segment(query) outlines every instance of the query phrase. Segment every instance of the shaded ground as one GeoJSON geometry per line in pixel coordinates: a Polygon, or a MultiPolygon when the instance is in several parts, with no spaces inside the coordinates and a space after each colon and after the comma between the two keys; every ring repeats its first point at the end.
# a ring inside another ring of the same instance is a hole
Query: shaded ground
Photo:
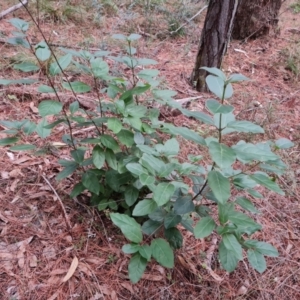
{"type": "MultiPolygon", "coordinates": [[[[289,7],[292,2],[288,1],[283,4],[279,25],[280,31],[262,39],[240,43],[233,40],[223,65],[224,71],[244,74],[250,78],[250,82],[234,86],[235,94],[231,101],[239,114],[239,118],[253,121],[263,126],[266,132],[264,139],[284,137],[291,139],[297,146],[287,151],[281,151],[282,158],[289,167],[287,174],[278,178],[278,182],[286,192],[285,198],[263,189],[264,199],[254,201],[261,213],[256,219],[265,229],[254,237],[272,243],[280,251],[280,258],[267,260],[268,270],[261,275],[252,270],[245,261],[239,263],[238,269],[230,275],[220,269],[213,239],[195,240],[184,229],[184,248],[177,252],[176,267],[171,271],[154,264],[147,268],[146,274],[138,284],[132,285],[128,279],[127,269],[128,257],[119,250],[125,241],[118,230],[112,226],[105,216],[85,205],[85,199],[73,200],[67,197],[75,181],[72,177],[57,183],[54,178],[60,169],[54,152],[49,151],[47,155],[36,157],[30,154],[11,152],[6,148],[0,148],[0,299],[203,299],[300,299],[300,221],[299,170],[300,152],[299,145],[300,131],[299,74],[300,17],[289,7]],[[72,263],[77,257],[79,261],[74,276],[62,283],[72,263]],[[212,256],[211,263],[215,273],[209,273],[203,266],[206,254],[212,256]],[[61,202],[65,208],[72,228],[67,226],[62,209],[61,202]]],[[[40,7],[40,26],[52,43],[72,47],[112,49],[117,53],[122,46],[110,38],[110,34],[122,32],[136,32],[144,35],[138,46],[139,56],[158,60],[158,68],[165,79],[164,85],[178,92],[177,99],[199,96],[199,99],[191,101],[191,109],[204,110],[204,102],[210,95],[197,93],[188,85],[187,80],[192,70],[204,14],[200,15],[185,27],[185,34],[172,39],[167,31],[170,26],[169,19],[173,14],[181,24],[197,12],[202,4],[188,3],[195,11],[187,12],[182,19],[176,8],[169,16],[162,11],[167,8],[171,11],[172,5],[164,6],[158,1],[145,15],[138,2],[124,3],[115,2],[115,7],[110,5],[99,10],[97,19],[95,6],[88,11],[77,1],[77,11],[66,13],[60,2],[48,1],[55,9],[49,11],[40,7]]],[[[42,99],[35,86],[1,86],[0,91],[0,120],[31,118],[35,121],[39,119],[36,108],[42,99]]],[[[0,78],[16,78],[21,75],[12,69],[13,62],[26,54],[18,52],[16,48],[0,43],[0,78]]],[[[201,130],[195,122],[182,116],[166,115],[169,121],[201,130]]],[[[8,37],[12,29],[8,21],[12,14],[0,20],[0,37],[8,37]]],[[[60,141],[60,136],[66,132],[62,129],[46,141],[47,145],[60,141]]],[[[88,107],[93,107],[95,95],[87,94],[82,99],[88,107]]],[[[192,144],[185,143],[182,155],[197,152],[192,144]]],[[[46,144],[36,136],[23,140],[41,146],[46,144]]],[[[34,43],[41,40],[35,28],[31,28],[31,36],[34,43]]],[[[25,12],[19,9],[14,16],[30,20],[25,12]]],[[[0,6],[2,11],[12,5],[12,1],[5,0],[0,6]]],[[[68,148],[59,150],[59,157],[68,158],[68,148]]],[[[66,93],[64,101],[69,101],[71,96],[66,93]]],[[[30,9],[35,10],[36,6],[31,4],[30,9]]],[[[127,72],[117,68],[116,72],[127,72]]],[[[252,139],[251,135],[242,138],[252,139]]],[[[0,132],[0,138],[6,137],[0,132]]]]}

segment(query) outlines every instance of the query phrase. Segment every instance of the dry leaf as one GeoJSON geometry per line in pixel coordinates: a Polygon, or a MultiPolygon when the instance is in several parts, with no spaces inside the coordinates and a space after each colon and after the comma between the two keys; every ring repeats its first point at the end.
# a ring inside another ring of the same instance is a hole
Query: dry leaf
{"type": "Polygon", "coordinates": [[[62,280],[62,282],[65,282],[69,280],[73,275],[75,271],[76,270],[79,263],[78,259],[75,255],[72,261],[71,265],[66,275],[62,280]]]}
{"type": "Polygon", "coordinates": [[[29,105],[33,113],[38,113],[39,112],[37,107],[34,106],[34,102],[30,102],[30,105],[29,105]]]}
{"type": "Polygon", "coordinates": [[[37,257],[35,255],[31,255],[29,258],[29,265],[32,269],[33,268],[37,267],[37,257]]]}
{"type": "Polygon", "coordinates": [[[1,175],[2,179],[8,179],[9,177],[9,173],[5,171],[1,171],[1,175]]]}
{"type": "Polygon", "coordinates": [[[15,178],[19,176],[24,177],[24,175],[21,171],[20,169],[13,169],[10,173],[9,171],[9,175],[11,178],[15,178]]]}
{"type": "Polygon", "coordinates": [[[65,269],[54,269],[56,270],[52,270],[50,273],[51,276],[56,275],[61,275],[66,273],[68,271],[65,269]]]}
{"type": "Polygon", "coordinates": [[[120,284],[122,285],[120,286],[122,286],[126,289],[132,293],[130,294],[134,294],[134,292],[132,286],[129,282],[124,282],[120,284]]]}
{"type": "Polygon", "coordinates": [[[206,268],[211,276],[217,281],[219,282],[223,281],[223,278],[222,278],[211,269],[210,268],[206,268]]]}
{"type": "Polygon", "coordinates": [[[91,271],[89,269],[87,265],[81,262],[80,261],[78,269],[87,275],[87,276],[92,277],[93,275],[91,271]]]}
{"type": "Polygon", "coordinates": [[[248,290],[247,287],[246,288],[243,284],[238,290],[236,294],[237,296],[241,295],[245,295],[246,294],[248,290]]]}
{"type": "Polygon", "coordinates": [[[106,263],[107,260],[103,258],[91,257],[92,258],[87,258],[85,261],[92,264],[99,265],[97,266],[104,264],[102,263],[106,263]]]}
{"type": "Polygon", "coordinates": [[[55,259],[56,257],[56,251],[54,247],[52,246],[47,246],[49,247],[45,247],[43,250],[43,256],[48,259],[55,259]]]}
{"type": "Polygon", "coordinates": [[[151,281],[162,281],[163,279],[164,278],[160,275],[144,274],[143,273],[142,279],[143,279],[151,281]]]}
{"type": "Polygon", "coordinates": [[[117,295],[115,291],[112,291],[111,294],[111,299],[114,300],[118,300],[118,299],[117,295]]]}
{"type": "Polygon", "coordinates": [[[97,293],[88,300],[104,300],[104,299],[103,295],[98,292],[95,292],[97,293]]]}
{"type": "Polygon", "coordinates": [[[10,187],[10,191],[13,192],[14,192],[17,185],[20,180],[19,179],[15,179],[17,180],[14,180],[10,187]]]}

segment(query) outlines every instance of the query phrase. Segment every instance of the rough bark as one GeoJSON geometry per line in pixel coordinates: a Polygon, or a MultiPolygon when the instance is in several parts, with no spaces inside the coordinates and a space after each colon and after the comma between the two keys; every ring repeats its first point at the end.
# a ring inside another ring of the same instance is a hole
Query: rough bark
{"type": "Polygon", "coordinates": [[[190,81],[198,91],[206,91],[205,79],[208,73],[199,68],[203,67],[215,67],[220,68],[223,57],[227,49],[227,45],[231,35],[235,13],[238,5],[238,0],[210,0],[206,17],[200,41],[197,55],[194,69],[191,76],[190,81]]]}
{"type": "Polygon", "coordinates": [[[256,38],[268,34],[271,28],[277,25],[278,21],[278,17],[279,11],[283,0],[240,0],[237,12],[235,17],[234,28],[233,26],[232,37],[235,39],[239,39],[256,38]]]}

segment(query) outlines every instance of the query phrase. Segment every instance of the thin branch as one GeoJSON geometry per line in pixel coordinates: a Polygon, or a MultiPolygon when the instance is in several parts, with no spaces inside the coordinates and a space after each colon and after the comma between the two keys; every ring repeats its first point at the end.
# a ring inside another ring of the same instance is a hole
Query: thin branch
{"type": "Polygon", "coordinates": [[[171,35],[176,33],[177,32],[182,28],[185,26],[191,21],[204,11],[208,6],[207,4],[206,6],[205,6],[202,8],[193,16],[185,23],[183,24],[174,31],[171,31],[170,33],[171,35]]]}
{"type": "Polygon", "coordinates": [[[28,1],[29,0],[21,0],[21,3],[15,5],[7,9],[0,13],[0,19],[1,19],[8,14],[26,5],[27,5],[28,1]]]}
{"type": "Polygon", "coordinates": [[[54,193],[58,199],[59,202],[62,209],[63,214],[65,219],[66,224],[69,230],[71,230],[72,227],[70,222],[66,211],[61,199],[56,191],[48,180],[43,174],[42,176],[45,181],[49,186],[54,193]]]}

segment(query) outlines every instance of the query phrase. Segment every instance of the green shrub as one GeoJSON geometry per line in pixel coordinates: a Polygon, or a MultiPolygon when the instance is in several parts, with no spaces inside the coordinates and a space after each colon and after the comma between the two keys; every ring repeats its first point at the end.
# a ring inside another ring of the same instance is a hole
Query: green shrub
{"type": "MultiPolygon", "coordinates": [[[[41,102],[38,108],[42,119],[37,125],[30,120],[14,121],[1,121],[10,137],[0,140],[2,146],[18,143],[22,134],[28,135],[35,132],[42,138],[47,137],[58,124],[64,124],[69,130],[69,135],[63,137],[63,141],[70,146],[71,160],[59,159],[62,170],[57,176],[57,180],[61,180],[75,173],[82,179],[74,186],[70,196],[74,197],[87,190],[91,193],[91,203],[101,211],[108,210],[111,220],[122,232],[129,243],[122,247],[123,252],[132,255],[128,267],[130,280],[134,283],[139,281],[148,263],[153,258],[165,268],[174,268],[174,250],[181,248],[183,237],[179,225],[192,232],[196,238],[205,238],[215,232],[220,236],[219,257],[224,269],[231,273],[243,257],[243,249],[247,251],[247,257],[253,268],[262,273],[266,268],[265,256],[278,256],[277,250],[267,243],[251,239],[251,235],[263,228],[251,218],[258,212],[250,198],[263,198],[256,188],[258,184],[284,196],[284,193],[268,173],[281,175],[286,167],[275,152],[279,149],[294,146],[288,139],[255,143],[248,143],[242,140],[231,146],[224,144],[224,135],[236,133],[264,134],[263,128],[251,122],[236,120],[233,106],[224,104],[225,99],[229,100],[233,93],[232,83],[248,80],[243,75],[233,74],[228,78],[217,68],[203,68],[211,74],[205,79],[209,89],[220,100],[210,99],[206,101],[206,107],[210,114],[184,109],[171,98],[177,93],[170,90],[160,90],[159,70],[144,67],[157,64],[154,60],[136,57],[134,44],[140,37],[137,33],[126,36],[119,34],[112,36],[127,43],[127,54],[113,57],[106,51],[91,52],[60,49],[66,54],[57,58],[44,40],[35,47],[29,45],[26,38],[28,23],[18,19],[12,19],[11,23],[22,33],[8,42],[33,50],[38,63],[25,63],[17,68],[21,71],[38,71],[46,60],[50,62],[46,73],[50,86],[40,85],[37,91],[45,93],[69,90],[75,94],[88,92],[93,89],[97,91],[99,104],[97,111],[89,112],[82,109],[78,99],[65,108],[58,97],[57,101],[50,100],[41,102]],[[157,103],[178,109],[185,115],[216,129],[216,137],[210,136],[205,138],[185,127],[179,127],[159,119],[160,111],[152,105],[157,103]],[[203,161],[202,157],[189,155],[188,160],[181,163],[177,157],[181,147],[176,136],[192,141],[199,152],[209,153],[211,163],[203,161]],[[111,76],[106,57],[124,65],[132,71],[128,79],[111,76]],[[80,81],[68,82],[65,72],[70,65],[92,78],[93,86],[80,81]],[[82,128],[94,126],[94,133],[84,138],[76,138],[72,133],[75,128],[82,128]],[[57,120],[49,125],[46,118],[53,114],[57,120]],[[217,215],[210,210],[211,203],[217,206],[217,215]],[[187,177],[193,183],[192,188],[184,182],[187,177]],[[249,196],[239,196],[240,191],[249,196]],[[52,76],[56,76],[55,85],[52,76]],[[137,67],[144,68],[137,72],[137,67]],[[110,100],[103,100],[104,96],[110,100]]],[[[34,145],[16,144],[9,149],[15,151],[34,149],[34,145]]],[[[1,79],[0,84],[33,83],[27,79],[13,80],[1,79]]]]}

